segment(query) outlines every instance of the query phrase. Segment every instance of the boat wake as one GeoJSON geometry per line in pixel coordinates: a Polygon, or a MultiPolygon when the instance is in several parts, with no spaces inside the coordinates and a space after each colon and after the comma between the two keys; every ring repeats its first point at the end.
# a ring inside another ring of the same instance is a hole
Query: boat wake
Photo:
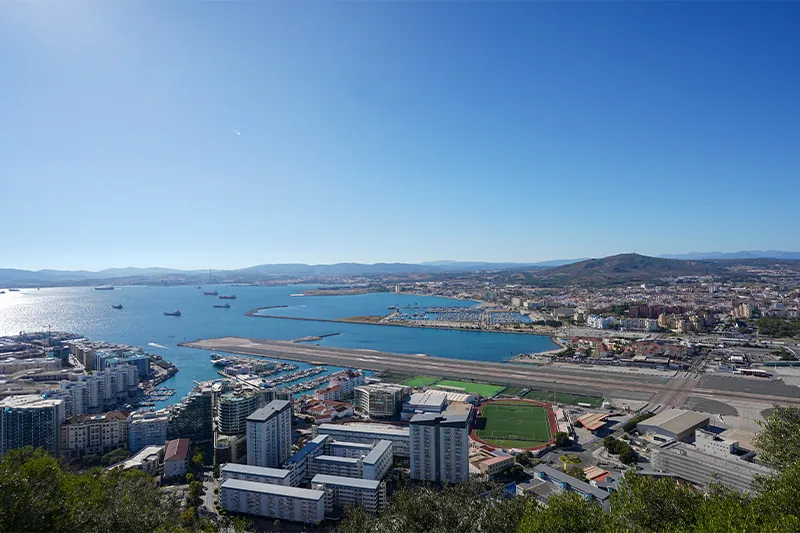
{"type": "Polygon", "coordinates": [[[166,346],[151,342],[147,344],[149,345],[148,346],[164,349],[170,349],[166,346]]]}

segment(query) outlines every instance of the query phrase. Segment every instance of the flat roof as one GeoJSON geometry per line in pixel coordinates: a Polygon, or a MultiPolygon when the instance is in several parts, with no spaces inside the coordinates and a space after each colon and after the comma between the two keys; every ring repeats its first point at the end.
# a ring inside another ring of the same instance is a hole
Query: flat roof
{"type": "Polygon", "coordinates": [[[380,440],[372,449],[363,460],[363,463],[368,464],[375,464],[386,451],[391,448],[393,442],[386,440],[380,440]]]}
{"type": "Polygon", "coordinates": [[[232,463],[227,463],[221,468],[222,473],[235,473],[255,475],[282,479],[287,477],[291,472],[290,470],[255,466],[232,463]]]}
{"type": "Polygon", "coordinates": [[[319,431],[323,431],[336,432],[341,431],[354,433],[369,434],[369,433],[376,434],[391,435],[399,437],[409,437],[409,429],[396,426],[392,426],[379,424],[363,425],[330,424],[326,423],[319,426],[319,431]]]}
{"type": "Polygon", "coordinates": [[[562,482],[585,493],[588,493],[599,499],[607,499],[610,497],[610,493],[600,489],[588,483],[579,480],[559,470],[557,470],[545,465],[538,465],[534,467],[534,471],[541,472],[552,478],[562,482]]]}
{"type": "Polygon", "coordinates": [[[227,489],[240,490],[249,492],[309,500],[318,501],[324,498],[324,492],[318,490],[298,488],[294,487],[232,479],[230,479],[221,484],[221,489],[227,489]]]}
{"type": "Polygon", "coordinates": [[[413,407],[426,407],[441,408],[442,405],[446,403],[447,399],[446,393],[432,390],[429,390],[422,393],[412,393],[407,403],[407,404],[413,407]]]}
{"type": "Polygon", "coordinates": [[[345,441],[335,441],[330,443],[330,447],[341,447],[372,450],[370,449],[374,448],[372,444],[364,443],[357,443],[345,441]]]}
{"type": "Polygon", "coordinates": [[[311,453],[312,453],[324,445],[329,436],[327,435],[319,435],[307,443],[287,460],[287,463],[295,463],[299,462],[311,453]]]}
{"type": "Polygon", "coordinates": [[[262,408],[260,408],[247,417],[246,421],[255,422],[263,422],[271,418],[281,411],[289,407],[290,405],[289,401],[285,400],[274,400],[262,408]]]}
{"type": "Polygon", "coordinates": [[[375,490],[380,486],[380,481],[346,477],[340,476],[335,476],[320,474],[318,474],[311,480],[312,484],[318,483],[321,484],[343,486],[351,487],[370,490],[375,490]]]}
{"type": "Polygon", "coordinates": [[[318,461],[336,463],[345,463],[349,464],[354,465],[359,463],[360,459],[356,458],[343,457],[327,455],[321,455],[314,458],[314,461],[318,461]]]}
{"type": "Polygon", "coordinates": [[[693,429],[699,424],[705,423],[709,423],[709,416],[702,413],[680,409],[669,409],[637,424],[637,426],[650,427],[659,428],[670,433],[677,434],[693,429]]]}

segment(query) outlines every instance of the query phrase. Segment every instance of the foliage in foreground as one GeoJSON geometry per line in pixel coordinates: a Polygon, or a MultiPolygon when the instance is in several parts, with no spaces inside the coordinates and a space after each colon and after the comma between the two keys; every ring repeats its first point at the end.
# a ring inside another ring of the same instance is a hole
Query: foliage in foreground
{"type": "Polygon", "coordinates": [[[338,531],[345,533],[368,532],[410,532],[415,531],[480,533],[484,532],[553,533],[786,533],[800,531],[800,462],[796,462],[776,477],[759,481],[759,495],[749,496],[716,488],[705,494],[669,479],[656,479],[630,472],[621,480],[620,489],[611,496],[611,513],[604,513],[598,505],[587,501],[575,493],[566,492],[550,496],[547,507],[523,498],[502,499],[498,489],[489,497],[475,497],[486,490],[485,486],[473,483],[438,490],[422,487],[400,492],[383,515],[373,517],[358,509],[348,509],[338,531]]]}

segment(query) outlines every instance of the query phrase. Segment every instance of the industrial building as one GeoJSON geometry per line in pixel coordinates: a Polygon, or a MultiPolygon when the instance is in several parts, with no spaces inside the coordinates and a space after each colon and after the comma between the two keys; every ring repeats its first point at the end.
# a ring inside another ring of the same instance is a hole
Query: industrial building
{"type": "Polygon", "coordinates": [[[776,472],[762,465],[750,462],[755,454],[739,448],[738,442],[722,438],[710,432],[697,429],[694,445],[676,441],[661,444],[652,450],[652,462],[653,468],[670,474],[700,486],[705,487],[712,483],[716,483],[740,492],[751,492],[755,476],[772,476],[776,472]]]}
{"type": "Polygon", "coordinates": [[[227,511],[251,514],[295,522],[302,522],[312,524],[318,524],[325,518],[325,492],[318,490],[306,489],[234,479],[229,479],[221,484],[219,497],[222,508],[227,511]]]}
{"type": "Polygon", "coordinates": [[[637,430],[648,438],[656,442],[681,441],[690,441],[694,438],[695,430],[709,426],[709,416],[701,413],[679,409],[669,409],[658,414],[637,424],[637,430]]]}
{"type": "Polygon", "coordinates": [[[247,464],[253,466],[276,467],[282,464],[291,455],[292,433],[291,423],[292,419],[291,402],[286,400],[274,400],[267,405],[253,412],[246,420],[247,448],[247,464]]]}

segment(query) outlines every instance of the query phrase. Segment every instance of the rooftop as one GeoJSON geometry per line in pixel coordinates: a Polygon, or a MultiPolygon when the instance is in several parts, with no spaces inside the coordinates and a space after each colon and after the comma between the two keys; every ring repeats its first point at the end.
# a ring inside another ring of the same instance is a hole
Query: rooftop
{"type": "Polygon", "coordinates": [[[64,421],[64,425],[80,424],[87,422],[99,422],[106,421],[123,420],[127,419],[131,412],[118,410],[116,411],[112,411],[102,414],[82,414],[73,416],[64,421]]]}
{"type": "Polygon", "coordinates": [[[593,496],[598,499],[603,500],[610,498],[610,493],[600,489],[588,483],[579,480],[563,472],[545,465],[539,465],[534,467],[535,471],[544,473],[550,478],[560,481],[579,491],[593,496]]]}
{"type": "Polygon", "coordinates": [[[447,395],[443,392],[429,390],[424,392],[411,394],[407,404],[416,407],[422,407],[441,408],[443,404],[445,404],[447,400],[447,395]]]}
{"type": "Polygon", "coordinates": [[[697,412],[680,409],[669,409],[637,424],[647,427],[657,427],[669,432],[676,434],[686,431],[703,422],[708,423],[709,419],[708,415],[697,412]]]}
{"type": "Polygon", "coordinates": [[[380,486],[380,481],[346,477],[340,476],[333,476],[321,474],[316,474],[312,480],[312,484],[321,484],[341,486],[372,490],[376,490],[380,486]]]}
{"type": "Polygon", "coordinates": [[[368,464],[375,464],[380,458],[392,445],[391,441],[384,440],[380,440],[372,449],[363,460],[363,463],[368,464]]]}
{"type": "Polygon", "coordinates": [[[321,424],[318,431],[327,432],[332,432],[343,431],[366,434],[379,434],[390,435],[400,437],[409,437],[409,428],[382,424],[321,424]]]}
{"type": "Polygon", "coordinates": [[[359,463],[360,459],[327,455],[320,455],[313,460],[318,461],[336,463],[345,463],[355,465],[359,463]]]}
{"type": "Polygon", "coordinates": [[[288,476],[291,472],[290,470],[255,466],[232,463],[227,463],[222,466],[221,471],[223,473],[245,474],[282,479],[288,476]]]}
{"type": "Polygon", "coordinates": [[[273,401],[249,415],[246,420],[249,422],[265,422],[285,409],[290,408],[290,402],[286,400],[273,400],[273,401]]]}
{"type": "Polygon", "coordinates": [[[221,484],[222,489],[240,490],[249,492],[302,499],[318,501],[324,498],[324,492],[317,490],[299,488],[287,486],[239,480],[234,479],[230,479],[221,484]]]}
{"type": "Polygon", "coordinates": [[[168,441],[165,454],[164,461],[176,460],[177,461],[185,461],[187,458],[189,453],[190,439],[186,438],[181,438],[168,441]]]}

